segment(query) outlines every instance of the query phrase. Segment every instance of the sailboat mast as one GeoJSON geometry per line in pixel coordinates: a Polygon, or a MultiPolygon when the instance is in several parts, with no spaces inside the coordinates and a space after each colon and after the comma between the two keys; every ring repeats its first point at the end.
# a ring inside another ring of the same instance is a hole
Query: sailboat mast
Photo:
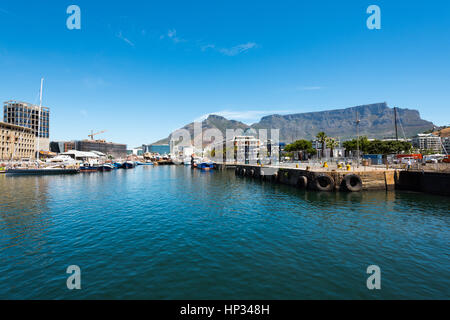
{"type": "Polygon", "coordinates": [[[398,141],[398,133],[397,118],[397,109],[398,108],[394,107],[394,113],[395,125],[395,129],[396,141],[398,141]]]}
{"type": "Polygon", "coordinates": [[[41,78],[40,95],[40,101],[38,113],[38,119],[37,142],[37,146],[36,150],[37,154],[37,159],[39,159],[40,137],[41,118],[42,100],[43,90],[43,86],[44,78],[41,78]]]}

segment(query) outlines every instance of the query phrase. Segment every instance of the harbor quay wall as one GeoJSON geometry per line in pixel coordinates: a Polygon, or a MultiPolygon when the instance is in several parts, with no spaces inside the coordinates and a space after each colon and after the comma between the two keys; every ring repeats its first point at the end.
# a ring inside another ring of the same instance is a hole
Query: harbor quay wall
{"type": "Polygon", "coordinates": [[[431,193],[439,195],[450,196],[450,173],[418,171],[400,171],[395,175],[396,184],[397,188],[403,190],[407,190],[431,193]]]}
{"type": "Polygon", "coordinates": [[[246,177],[279,183],[301,188],[312,189],[317,189],[316,184],[317,177],[328,176],[333,179],[334,185],[329,191],[345,191],[349,190],[345,186],[345,177],[348,175],[358,175],[362,183],[361,190],[395,190],[395,180],[396,170],[356,171],[335,171],[313,170],[309,170],[293,168],[288,168],[264,167],[252,165],[236,165],[235,168],[236,175],[246,177]]]}
{"type": "Polygon", "coordinates": [[[216,170],[223,171],[221,170],[234,169],[236,168],[236,164],[224,163],[215,163],[214,165],[216,170]]]}

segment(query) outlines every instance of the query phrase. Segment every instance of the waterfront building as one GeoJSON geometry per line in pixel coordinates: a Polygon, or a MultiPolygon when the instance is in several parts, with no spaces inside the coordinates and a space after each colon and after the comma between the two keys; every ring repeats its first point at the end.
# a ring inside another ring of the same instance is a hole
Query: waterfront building
{"type": "Polygon", "coordinates": [[[249,163],[256,163],[258,159],[261,145],[261,141],[253,136],[237,136],[233,138],[233,143],[235,147],[236,153],[236,158],[238,162],[249,163]]]}
{"type": "Polygon", "coordinates": [[[413,138],[412,139],[412,143],[413,147],[418,149],[421,150],[430,150],[438,153],[442,152],[442,145],[441,138],[431,133],[427,134],[419,134],[413,138]]]}
{"type": "Polygon", "coordinates": [[[142,149],[143,153],[157,153],[162,155],[172,153],[171,150],[171,146],[169,145],[155,145],[151,144],[153,145],[142,145],[142,149]]]}
{"type": "Polygon", "coordinates": [[[61,153],[68,152],[69,150],[73,150],[87,152],[97,151],[109,156],[116,158],[125,158],[127,155],[127,145],[110,142],[106,142],[105,140],[84,140],[80,141],[54,142],[50,143],[52,152],[61,153]]]}
{"type": "MultiPolygon", "coordinates": [[[[217,160],[218,158],[223,159],[223,162],[244,163],[249,164],[258,162],[260,154],[260,150],[262,145],[261,141],[253,136],[247,135],[249,136],[236,136],[229,140],[224,139],[222,142],[214,143],[207,148],[214,152],[214,156],[217,160]],[[216,154],[221,148],[224,156],[216,155],[216,154]],[[231,145],[232,150],[229,150],[231,145]]],[[[266,150],[268,148],[267,141],[265,146],[266,150]]],[[[279,149],[277,148],[273,148],[274,151],[279,149]]]]}
{"type": "Polygon", "coordinates": [[[130,150],[127,150],[127,155],[143,156],[142,155],[144,154],[143,149],[142,147],[136,147],[138,148],[134,148],[130,150]]]}
{"type": "MultiPolygon", "coordinates": [[[[325,158],[334,158],[341,157],[345,154],[345,150],[342,146],[341,141],[339,138],[334,139],[337,143],[337,145],[332,149],[326,146],[324,151],[323,154],[325,158]]],[[[317,156],[318,158],[322,157],[322,154],[323,144],[316,139],[312,140],[311,139],[312,147],[312,148],[316,149],[317,156]]]]}
{"type": "Polygon", "coordinates": [[[60,153],[68,152],[70,150],[74,150],[75,148],[75,141],[58,141],[56,142],[51,142],[50,145],[50,150],[51,152],[60,153]]]}
{"type": "Polygon", "coordinates": [[[49,151],[49,122],[50,112],[48,107],[40,107],[36,105],[24,102],[13,100],[4,102],[4,122],[7,123],[32,129],[32,131],[36,138],[36,143],[39,142],[39,146],[36,146],[37,151],[49,151]]]}
{"type": "Polygon", "coordinates": [[[120,144],[111,142],[107,142],[104,140],[83,140],[81,141],[75,141],[75,150],[82,151],[98,151],[111,156],[115,158],[122,158],[126,157],[127,153],[127,144],[120,144]]]}
{"type": "Polygon", "coordinates": [[[441,138],[442,144],[444,149],[444,153],[449,154],[450,154],[450,137],[443,137],[445,138],[441,138]]]}
{"type": "Polygon", "coordinates": [[[32,129],[4,122],[0,122],[0,160],[19,160],[24,158],[33,159],[35,158],[36,149],[36,138],[32,129]]]}
{"type": "MultiPolygon", "coordinates": [[[[170,144],[168,145],[169,149],[169,154],[176,159],[185,159],[190,157],[194,154],[196,153],[194,148],[191,144],[187,145],[179,144],[175,144],[175,140],[170,140],[170,144]]],[[[155,149],[151,148],[153,149],[146,149],[149,150],[157,150],[159,149],[155,149]]],[[[150,151],[146,151],[150,153],[152,152],[150,151]]],[[[198,152],[199,155],[202,152],[198,152]]],[[[151,146],[147,146],[145,147],[149,147],[151,146]]]]}

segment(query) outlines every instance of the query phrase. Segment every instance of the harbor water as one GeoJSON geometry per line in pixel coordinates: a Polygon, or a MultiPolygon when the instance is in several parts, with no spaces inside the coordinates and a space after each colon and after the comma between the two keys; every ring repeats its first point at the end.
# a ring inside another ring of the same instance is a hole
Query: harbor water
{"type": "Polygon", "coordinates": [[[61,176],[0,176],[0,299],[432,299],[450,299],[450,198],[426,194],[403,192],[324,193],[298,190],[292,187],[235,177],[234,172],[203,172],[184,167],[166,166],[147,166],[129,170],[61,176]],[[81,290],[69,290],[66,285],[67,267],[75,264],[81,268],[81,290]],[[370,264],[381,268],[381,290],[368,290],[366,283],[370,264]]]}

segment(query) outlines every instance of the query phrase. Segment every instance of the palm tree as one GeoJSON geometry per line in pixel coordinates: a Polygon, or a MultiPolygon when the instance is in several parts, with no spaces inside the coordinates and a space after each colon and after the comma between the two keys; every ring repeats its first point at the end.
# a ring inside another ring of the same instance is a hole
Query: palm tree
{"type": "Polygon", "coordinates": [[[324,157],[324,153],[326,146],[327,136],[324,131],[320,132],[316,135],[317,141],[321,144],[322,148],[322,158],[324,157]]]}
{"type": "Polygon", "coordinates": [[[339,145],[338,141],[334,138],[327,138],[326,144],[327,148],[330,148],[330,157],[333,158],[334,150],[335,148],[339,146],[339,145]]]}

